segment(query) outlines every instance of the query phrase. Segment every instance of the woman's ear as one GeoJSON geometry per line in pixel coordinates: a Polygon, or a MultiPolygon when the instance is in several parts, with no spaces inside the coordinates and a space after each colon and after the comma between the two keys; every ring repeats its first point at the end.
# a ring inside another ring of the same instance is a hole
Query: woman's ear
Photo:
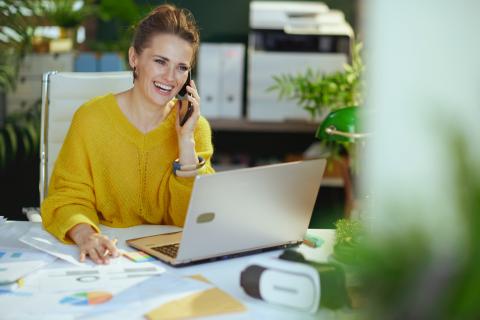
{"type": "Polygon", "coordinates": [[[130,67],[133,69],[136,67],[137,63],[137,55],[135,50],[134,47],[130,47],[128,52],[129,62],[130,67]]]}

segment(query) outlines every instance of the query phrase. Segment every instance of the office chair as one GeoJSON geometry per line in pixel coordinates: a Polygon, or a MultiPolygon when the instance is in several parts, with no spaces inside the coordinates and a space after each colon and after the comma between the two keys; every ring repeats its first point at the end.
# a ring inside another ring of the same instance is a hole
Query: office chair
{"type": "MultiPolygon", "coordinates": [[[[123,72],[60,72],[52,71],[44,74],[42,80],[42,103],[41,126],[40,165],[40,179],[39,183],[40,199],[40,204],[47,195],[49,181],[56,160],[71,122],[73,115],[78,108],[85,102],[96,96],[104,95],[110,92],[115,93],[127,90],[132,87],[132,73],[127,71],[123,72]]],[[[27,216],[30,221],[41,221],[39,211],[35,212],[24,210],[27,216]]]]}

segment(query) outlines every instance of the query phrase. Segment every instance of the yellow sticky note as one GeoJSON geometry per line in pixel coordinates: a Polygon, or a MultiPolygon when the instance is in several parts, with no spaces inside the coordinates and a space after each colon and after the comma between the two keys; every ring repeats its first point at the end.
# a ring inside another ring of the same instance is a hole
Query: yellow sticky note
{"type": "MultiPolygon", "coordinates": [[[[217,288],[213,288],[189,295],[186,297],[175,300],[162,305],[144,315],[150,320],[165,319],[184,319],[207,316],[246,311],[246,307],[237,300],[227,293],[217,288]]],[[[205,278],[199,275],[195,275],[190,277],[200,281],[209,282],[205,278]]]]}

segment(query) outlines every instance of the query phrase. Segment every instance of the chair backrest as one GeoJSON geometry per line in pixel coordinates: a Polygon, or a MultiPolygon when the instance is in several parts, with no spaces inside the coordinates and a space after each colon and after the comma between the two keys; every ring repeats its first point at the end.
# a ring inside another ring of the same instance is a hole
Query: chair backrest
{"type": "Polygon", "coordinates": [[[69,128],[73,115],[78,108],[85,102],[96,96],[104,95],[110,92],[115,93],[127,90],[132,87],[132,73],[127,71],[123,72],[60,72],[53,71],[44,73],[42,81],[42,104],[41,127],[40,166],[40,179],[39,186],[41,203],[47,194],[49,180],[57,157],[69,128]]]}

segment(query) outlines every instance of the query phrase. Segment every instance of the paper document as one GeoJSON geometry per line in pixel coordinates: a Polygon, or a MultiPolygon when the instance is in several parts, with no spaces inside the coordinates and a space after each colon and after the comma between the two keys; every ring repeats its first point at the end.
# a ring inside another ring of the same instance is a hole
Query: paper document
{"type": "MultiPolygon", "coordinates": [[[[47,231],[43,229],[42,224],[34,224],[24,235],[20,237],[20,241],[30,246],[59,258],[78,266],[83,266],[87,264],[92,266],[96,265],[88,259],[83,263],[79,261],[79,251],[78,246],[65,244],[61,242],[47,231]]],[[[173,226],[144,225],[127,228],[112,228],[104,226],[100,226],[101,232],[106,235],[111,239],[118,239],[117,246],[120,249],[125,249],[129,247],[125,244],[125,240],[145,236],[181,231],[181,228],[173,226]]],[[[117,263],[116,259],[110,259],[111,263],[117,263]]]]}
{"type": "Polygon", "coordinates": [[[74,245],[67,245],[62,243],[52,235],[43,229],[41,224],[34,224],[29,230],[29,231],[20,238],[20,241],[31,246],[32,247],[47,253],[61,259],[69,262],[78,266],[84,266],[84,264],[79,261],[79,251],[78,246],[74,245]]]}
{"type": "Polygon", "coordinates": [[[24,261],[22,262],[4,262],[0,263],[0,285],[4,285],[13,283],[30,273],[31,273],[43,267],[47,264],[43,261],[24,261]]]}
{"type": "Polygon", "coordinates": [[[0,246],[0,263],[7,262],[12,262],[35,261],[43,261],[47,263],[51,263],[57,259],[48,254],[39,251],[32,248],[19,248],[0,246]]]}
{"type": "Polygon", "coordinates": [[[80,319],[137,319],[143,319],[143,314],[159,305],[211,288],[210,284],[205,283],[176,275],[167,271],[166,273],[144,281],[124,291],[117,295],[108,303],[91,311],[80,319]],[[118,306],[123,306],[120,311],[118,306]]]}
{"type": "Polygon", "coordinates": [[[31,246],[25,244],[19,241],[19,237],[20,238],[28,231],[32,224],[32,223],[25,221],[16,221],[14,222],[8,221],[0,225],[0,246],[4,247],[19,248],[31,249],[31,246]]]}
{"type": "Polygon", "coordinates": [[[129,266],[109,265],[97,266],[96,268],[86,267],[80,268],[76,267],[68,268],[57,268],[41,270],[35,274],[25,279],[23,289],[33,293],[47,293],[98,290],[102,290],[107,288],[113,293],[117,293],[146,279],[166,272],[164,268],[150,263],[144,263],[146,264],[129,266]]]}
{"type": "Polygon", "coordinates": [[[139,267],[130,268],[115,266],[106,266],[94,268],[79,268],[75,267],[65,268],[54,268],[41,270],[25,278],[23,286],[11,292],[0,293],[0,302],[1,318],[12,318],[21,319],[30,317],[34,314],[54,317],[60,314],[79,316],[99,308],[103,310],[125,310],[129,302],[142,304],[145,297],[140,293],[134,291],[128,296],[135,300],[126,302],[122,299],[118,304],[116,297],[145,281],[152,282],[156,290],[161,291],[164,285],[171,290],[173,285],[182,288],[176,281],[169,286],[168,277],[160,277],[166,270],[152,264],[143,264],[139,267]]]}
{"type": "Polygon", "coordinates": [[[21,249],[0,247],[0,285],[10,284],[15,282],[28,274],[53,262],[56,258],[52,256],[36,250],[19,248],[21,249]]]}

